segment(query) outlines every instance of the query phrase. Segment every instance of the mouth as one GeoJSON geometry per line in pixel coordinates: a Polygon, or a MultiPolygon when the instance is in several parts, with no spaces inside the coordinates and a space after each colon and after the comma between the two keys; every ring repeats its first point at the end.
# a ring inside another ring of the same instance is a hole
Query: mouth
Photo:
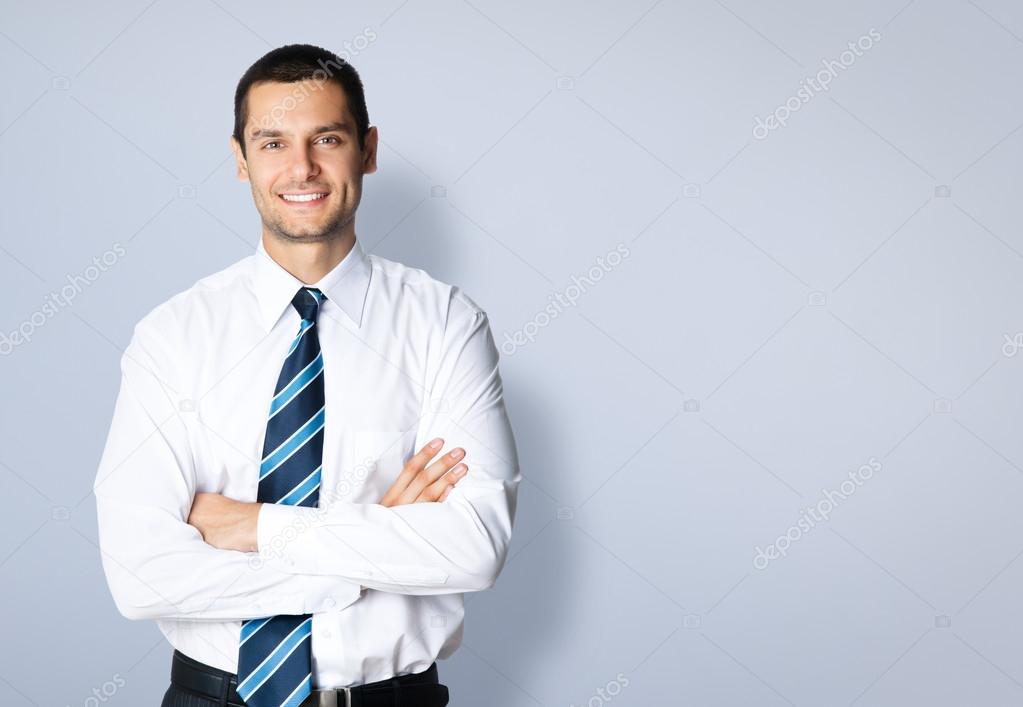
{"type": "Polygon", "coordinates": [[[290,206],[298,208],[308,208],[318,206],[325,202],[330,192],[307,192],[305,193],[286,193],[278,194],[279,198],[290,206]]]}

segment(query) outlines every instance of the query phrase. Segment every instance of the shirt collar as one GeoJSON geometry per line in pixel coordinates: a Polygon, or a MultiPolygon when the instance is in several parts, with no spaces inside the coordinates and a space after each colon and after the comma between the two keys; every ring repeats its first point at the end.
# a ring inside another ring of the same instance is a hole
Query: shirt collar
{"type": "Polygon", "coordinates": [[[318,288],[326,294],[327,300],[341,309],[357,326],[361,326],[362,315],[370,278],[371,266],[358,238],[347,255],[315,284],[307,285],[287,271],[268,254],[260,236],[255,255],[255,288],[262,322],[266,331],[270,331],[290,304],[299,288],[306,286],[318,288]]]}

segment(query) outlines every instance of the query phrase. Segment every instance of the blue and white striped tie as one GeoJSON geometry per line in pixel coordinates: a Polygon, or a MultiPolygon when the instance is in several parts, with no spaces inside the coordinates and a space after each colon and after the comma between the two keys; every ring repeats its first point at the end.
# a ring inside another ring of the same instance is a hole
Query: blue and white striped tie
{"type": "MultiPolygon", "coordinates": [[[[289,350],[281,371],[270,408],[261,464],[257,501],[314,507],[318,506],[323,444],[325,405],[323,363],[316,323],[318,310],[324,296],[317,288],[301,288],[291,302],[302,317],[300,329],[289,350]]],[[[241,630],[236,690],[250,707],[296,707],[311,693],[311,615],[279,615],[271,617],[244,621],[241,630]]]]}

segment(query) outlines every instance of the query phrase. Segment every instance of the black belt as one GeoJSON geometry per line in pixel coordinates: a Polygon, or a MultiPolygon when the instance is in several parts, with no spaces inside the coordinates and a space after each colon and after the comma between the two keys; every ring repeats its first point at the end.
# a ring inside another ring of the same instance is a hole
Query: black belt
{"type": "MultiPolygon", "coordinates": [[[[351,687],[328,689],[315,689],[300,707],[444,707],[449,701],[448,688],[439,683],[437,666],[435,661],[427,670],[351,687]]],[[[236,691],[237,676],[195,660],[175,649],[173,655],[171,677],[171,684],[231,707],[246,707],[246,703],[236,691]]]]}

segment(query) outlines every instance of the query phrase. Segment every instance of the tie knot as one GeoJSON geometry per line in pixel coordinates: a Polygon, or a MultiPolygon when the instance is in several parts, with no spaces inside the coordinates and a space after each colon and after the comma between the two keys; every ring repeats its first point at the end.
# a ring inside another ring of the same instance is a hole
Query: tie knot
{"type": "Polygon", "coordinates": [[[325,297],[319,289],[315,288],[303,287],[296,294],[292,301],[293,305],[303,319],[310,322],[315,323],[318,310],[320,304],[325,297]]]}

